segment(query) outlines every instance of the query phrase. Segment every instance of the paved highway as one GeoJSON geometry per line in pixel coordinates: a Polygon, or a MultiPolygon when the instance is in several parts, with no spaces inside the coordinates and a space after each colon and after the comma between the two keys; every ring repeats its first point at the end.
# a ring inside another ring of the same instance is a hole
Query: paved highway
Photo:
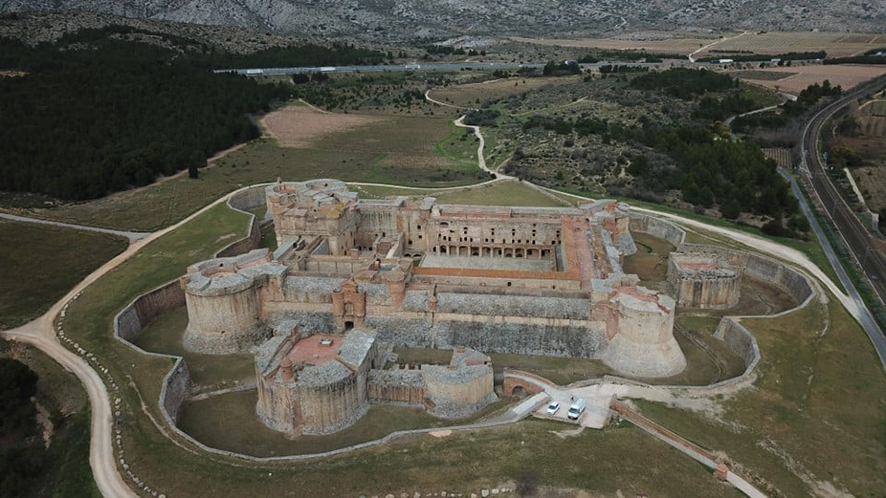
{"type": "MultiPolygon", "coordinates": [[[[813,116],[806,126],[801,138],[801,148],[803,155],[800,170],[809,179],[828,216],[867,277],[880,300],[886,302],[886,258],[874,245],[872,237],[834,187],[821,161],[819,153],[818,140],[824,123],[851,102],[869,93],[878,91],[886,85],[886,77],[880,77],[847,91],[840,99],[827,106],[813,116]]],[[[870,318],[870,322],[863,318],[861,322],[875,347],[882,363],[886,366],[886,340],[852,285],[844,283],[848,292],[859,304],[860,310],[870,318]]],[[[829,244],[822,243],[830,259],[832,253],[829,244]]],[[[843,269],[835,267],[839,275],[843,269]]],[[[814,219],[810,219],[815,227],[814,219]]]]}
{"type": "MultiPolygon", "coordinates": [[[[213,73],[234,73],[242,75],[282,75],[324,73],[382,72],[429,71],[491,70],[516,70],[524,68],[542,69],[546,63],[494,63],[465,62],[461,63],[437,63],[386,65],[373,65],[310,67],[247,68],[214,70],[213,73]]],[[[604,62],[579,64],[583,69],[609,65],[658,67],[664,65],[689,65],[694,64],[710,66],[710,63],[694,63],[682,60],[667,61],[669,62],[651,63],[606,61],[604,62]]]]}

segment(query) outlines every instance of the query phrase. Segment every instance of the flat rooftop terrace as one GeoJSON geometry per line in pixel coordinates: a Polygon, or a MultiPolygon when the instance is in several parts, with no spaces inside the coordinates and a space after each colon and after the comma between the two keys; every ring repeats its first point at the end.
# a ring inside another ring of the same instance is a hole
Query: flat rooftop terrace
{"type": "Polygon", "coordinates": [[[303,364],[317,366],[325,363],[334,359],[338,353],[344,340],[344,336],[340,335],[317,334],[298,341],[287,355],[294,365],[303,364]],[[331,341],[331,345],[324,345],[322,341],[331,341]]]}
{"type": "Polygon", "coordinates": [[[543,258],[529,258],[461,256],[450,256],[430,254],[425,254],[419,267],[428,268],[462,268],[486,270],[496,270],[544,272],[556,271],[556,263],[554,259],[549,257],[543,258]]]}

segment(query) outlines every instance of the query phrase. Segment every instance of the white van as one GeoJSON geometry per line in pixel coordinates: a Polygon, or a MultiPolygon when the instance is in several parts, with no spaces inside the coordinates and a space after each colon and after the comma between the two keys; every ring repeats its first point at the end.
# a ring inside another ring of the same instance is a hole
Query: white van
{"type": "Polygon", "coordinates": [[[569,409],[567,413],[568,418],[572,420],[578,420],[586,409],[587,401],[582,398],[577,398],[572,404],[569,409]]]}

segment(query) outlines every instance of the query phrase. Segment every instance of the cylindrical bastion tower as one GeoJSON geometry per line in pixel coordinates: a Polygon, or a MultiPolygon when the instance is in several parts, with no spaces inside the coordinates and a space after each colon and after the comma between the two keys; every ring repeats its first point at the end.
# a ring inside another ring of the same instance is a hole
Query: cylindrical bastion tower
{"type": "Polygon", "coordinates": [[[618,331],[611,339],[602,356],[603,362],[625,375],[648,378],[667,377],[680,373],[686,366],[686,361],[682,351],[673,334],[675,302],[671,297],[640,287],[620,287],[614,299],[617,305],[618,319],[618,331]]]}
{"type": "Polygon", "coordinates": [[[211,354],[228,354],[246,351],[260,339],[264,338],[260,316],[261,307],[256,290],[258,283],[255,279],[237,272],[231,258],[221,258],[202,263],[191,268],[186,276],[182,277],[181,284],[185,294],[189,320],[183,341],[184,347],[190,351],[211,354]]]}

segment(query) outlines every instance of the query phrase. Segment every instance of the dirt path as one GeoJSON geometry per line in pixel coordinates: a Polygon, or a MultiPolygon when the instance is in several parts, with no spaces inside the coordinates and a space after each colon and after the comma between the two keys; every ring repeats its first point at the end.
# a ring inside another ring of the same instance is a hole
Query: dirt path
{"type": "Polygon", "coordinates": [[[705,51],[716,45],[726,41],[733,40],[752,33],[748,31],[745,31],[740,34],[731,37],[725,38],[721,38],[698,49],[690,53],[687,57],[689,61],[693,63],[696,61],[694,57],[697,54],[705,51]]]}
{"type": "Polygon", "coordinates": [[[332,114],[331,112],[321,109],[317,107],[305,100],[301,98],[297,99],[305,105],[315,111],[322,114],[332,114]]]}
{"type": "Polygon", "coordinates": [[[0,218],[12,221],[19,222],[41,224],[86,231],[109,234],[127,238],[131,242],[144,238],[149,234],[142,232],[138,232],[124,231],[81,225],[20,216],[0,212],[0,218]]]}
{"type": "Polygon", "coordinates": [[[53,327],[54,320],[61,310],[83,290],[107,273],[129,259],[152,241],[176,229],[248,187],[244,187],[223,196],[179,222],[164,229],[148,234],[144,237],[131,243],[127,249],[88,275],[40,317],[20,327],[0,333],[6,339],[19,341],[35,346],[78,377],[88,394],[91,410],[90,464],[97,486],[104,497],[136,497],[118,471],[112,442],[113,418],[108,392],[102,379],[93,367],[82,357],[62,346],[55,335],[53,327]]]}
{"type": "Polygon", "coordinates": [[[442,106],[454,108],[462,110],[477,111],[478,109],[467,107],[463,107],[443,102],[433,99],[429,94],[431,90],[429,88],[424,95],[426,100],[432,103],[442,106]]]}
{"type": "MultiPolygon", "coordinates": [[[[230,154],[246,146],[249,142],[245,142],[233,146],[218,152],[211,157],[207,159],[207,165],[204,167],[199,169],[199,171],[204,171],[214,166],[216,162],[230,154]]],[[[136,188],[135,190],[143,189],[156,186],[166,182],[172,179],[178,178],[188,173],[188,169],[184,169],[172,175],[161,177],[151,184],[136,188]]]]}

